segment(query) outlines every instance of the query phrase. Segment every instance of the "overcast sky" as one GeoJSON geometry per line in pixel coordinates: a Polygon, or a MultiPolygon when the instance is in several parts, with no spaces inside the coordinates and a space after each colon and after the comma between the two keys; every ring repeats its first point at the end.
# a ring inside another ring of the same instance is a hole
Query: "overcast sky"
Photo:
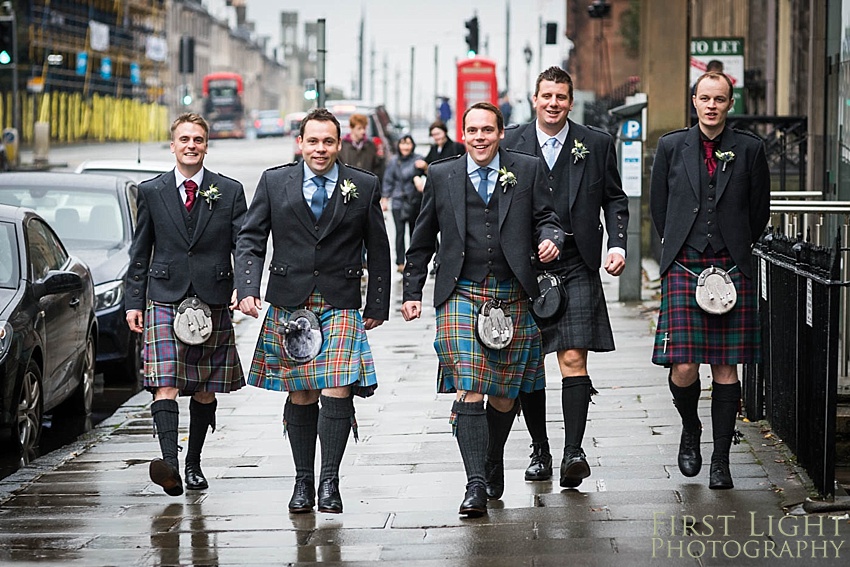
{"type": "Polygon", "coordinates": [[[303,23],[321,18],[326,19],[328,85],[342,88],[349,95],[356,94],[358,37],[361,15],[364,19],[364,98],[386,103],[390,111],[397,116],[405,117],[409,114],[410,57],[411,45],[415,48],[414,71],[414,111],[430,115],[435,90],[434,55],[435,46],[439,46],[438,82],[440,93],[455,97],[455,61],[466,57],[464,22],[477,13],[479,21],[481,54],[497,61],[499,89],[503,90],[506,46],[506,2],[510,3],[510,89],[513,98],[525,97],[527,70],[523,49],[528,43],[533,54],[530,70],[532,82],[543,67],[561,63],[568,51],[565,36],[566,0],[329,0],[309,2],[286,0],[247,0],[247,18],[255,23],[257,34],[271,37],[274,46],[280,42],[280,12],[295,11],[299,12],[299,34],[303,36],[303,23]],[[558,22],[559,46],[544,46],[542,67],[538,58],[538,28],[541,17],[543,22],[558,22]],[[371,88],[370,69],[371,49],[375,50],[374,98],[371,88]],[[384,59],[389,70],[386,91],[384,87],[384,59]]]}

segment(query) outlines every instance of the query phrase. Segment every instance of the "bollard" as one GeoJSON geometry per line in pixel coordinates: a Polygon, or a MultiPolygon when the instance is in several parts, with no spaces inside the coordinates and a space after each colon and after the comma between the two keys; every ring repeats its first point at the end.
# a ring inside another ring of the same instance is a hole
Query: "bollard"
{"type": "Polygon", "coordinates": [[[50,130],[48,122],[36,122],[34,126],[33,163],[37,165],[45,165],[48,163],[49,141],[50,130]]]}
{"type": "Polygon", "coordinates": [[[13,169],[18,165],[19,159],[19,144],[18,131],[14,128],[5,128],[2,132],[2,139],[5,156],[4,163],[0,164],[3,170],[13,169]]]}

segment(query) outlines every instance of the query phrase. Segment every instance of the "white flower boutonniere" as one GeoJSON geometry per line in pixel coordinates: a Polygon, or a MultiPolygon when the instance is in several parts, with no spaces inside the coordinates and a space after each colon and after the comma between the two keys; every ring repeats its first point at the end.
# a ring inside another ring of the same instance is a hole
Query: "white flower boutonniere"
{"type": "Polygon", "coordinates": [[[502,167],[502,168],[498,170],[499,177],[499,181],[503,189],[503,193],[507,191],[508,186],[515,186],[517,183],[517,179],[515,174],[507,170],[506,167],[502,167]]]}
{"type": "Polygon", "coordinates": [[[574,164],[578,162],[578,160],[583,159],[590,153],[589,151],[583,143],[577,140],[574,140],[574,146],[570,153],[574,156],[574,164]]]}
{"type": "Polygon", "coordinates": [[[211,211],[213,202],[218,200],[221,196],[220,192],[215,184],[210,184],[207,190],[202,190],[198,193],[206,201],[211,211]]]}
{"type": "Polygon", "coordinates": [[[341,194],[342,194],[344,203],[347,204],[353,198],[358,198],[357,187],[350,179],[345,179],[341,186],[341,194]]]}
{"type": "Polygon", "coordinates": [[[725,171],[727,164],[735,159],[735,154],[731,151],[722,152],[718,150],[715,153],[715,157],[719,160],[723,162],[723,166],[722,171],[725,171]]]}

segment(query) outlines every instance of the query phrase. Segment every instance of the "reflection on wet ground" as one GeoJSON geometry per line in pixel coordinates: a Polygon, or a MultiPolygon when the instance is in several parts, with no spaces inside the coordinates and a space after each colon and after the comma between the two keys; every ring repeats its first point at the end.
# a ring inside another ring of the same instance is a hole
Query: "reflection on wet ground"
{"type": "Polygon", "coordinates": [[[139,390],[132,384],[123,382],[104,384],[103,374],[98,374],[96,378],[92,414],[89,419],[78,416],[57,416],[46,414],[40,444],[34,453],[27,455],[19,455],[12,447],[10,430],[0,432],[0,479],[5,478],[36,458],[49,453],[70,443],[99,423],[113,414],[115,410],[139,390]]]}

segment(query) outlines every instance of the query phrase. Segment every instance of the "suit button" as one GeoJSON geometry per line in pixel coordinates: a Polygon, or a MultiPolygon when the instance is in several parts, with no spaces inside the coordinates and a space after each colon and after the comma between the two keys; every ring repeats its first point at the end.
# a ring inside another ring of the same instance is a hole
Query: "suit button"
{"type": "Polygon", "coordinates": [[[378,277],[377,280],[378,282],[382,282],[382,278],[380,277],[378,277]]]}
{"type": "Polygon", "coordinates": [[[319,276],[319,271],[314,271],[313,274],[315,276],[319,276]]]}
{"type": "Polygon", "coordinates": [[[377,300],[376,298],[376,303],[380,303],[381,301],[381,300],[379,297],[377,300]]]}
{"type": "Polygon", "coordinates": [[[693,211],[694,214],[698,213],[698,208],[694,208],[693,211]]]}
{"type": "Polygon", "coordinates": [[[489,214],[490,211],[489,208],[485,208],[485,214],[489,214]]]}
{"type": "Polygon", "coordinates": [[[714,187],[714,184],[709,184],[708,188],[710,189],[714,189],[715,185],[714,187]]]}
{"type": "Polygon", "coordinates": [[[142,264],[138,262],[134,265],[138,268],[141,268],[142,266],[142,264]]]}
{"type": "Polygon", "coordinates": [[[246,270],[245,273],[246,274],[250,274],[251,272],[250,270],[246,270]]]}
{"type": "Polygon", "coordinates": [[[247,263],[250,267],[252,264],[252,260],[248,260],[247,263]]]}
{"type": "Polygon", "coordinates": [[[317,244],[316,247],[317,250],[321,250],[321,244],[317,244]]]}
{"type": "Polygon", "coordinates": [[[709,196],[708,199],[709,201],[713,201],[714,199],[714,197],[713,196],[709,196]]]}
{"type": "Polygon", "coordinates": [[[377,292],[381,293],[382,292],[382,288],[377,288],[377,292]]]}
{"type": "Polygon", "coordinates": [[[314,225],[314,229],[317,231],[319,230],[319,226],[317,224],[315,227],[314,225]]]}
{"type": "Polygon", "coordinates": [[[461,254],[462,257],[465,257],[465,251],[462,251],[461,254]]]}
{"type": "Polygon", "coordinates": [[[712,234],[710,233],[708,233],[707,236],[708,238],[712,238],[712,234]]]}
{"type": "Polygon", "coordinates": [[[140,278],[137,274],[135,277],[134,275],[134,280],[137,281],[141,280],[140,279],[140,278]]]}
{"type": "Polygon", "coordinates": [[[618,236],[619,238],[623,238],[625,236],[621,233],[619,233],[618,236]]]}
{"type": "Polygon", "coordinates": [[[709,208],[708,211],[708,213],[713,213],[713,209],[709,208]]]}
{"type": "Polygon", "coordinates": [[[189,251],[188,254],[188,256],[192,257],[193,256],[193,252],[191,251],[189,251]]]}
{"type": "Polygon", "coordinates": [[[251,284],[251,280],[249,278],[247,281],[246,279],[246,284],[251,284]]]}
{"type": "Polygon", "coordinates": [[[133,294],[136,296],[140,295],[140,290],[136,289],[134,291],[133,289],[133,294]]]}

